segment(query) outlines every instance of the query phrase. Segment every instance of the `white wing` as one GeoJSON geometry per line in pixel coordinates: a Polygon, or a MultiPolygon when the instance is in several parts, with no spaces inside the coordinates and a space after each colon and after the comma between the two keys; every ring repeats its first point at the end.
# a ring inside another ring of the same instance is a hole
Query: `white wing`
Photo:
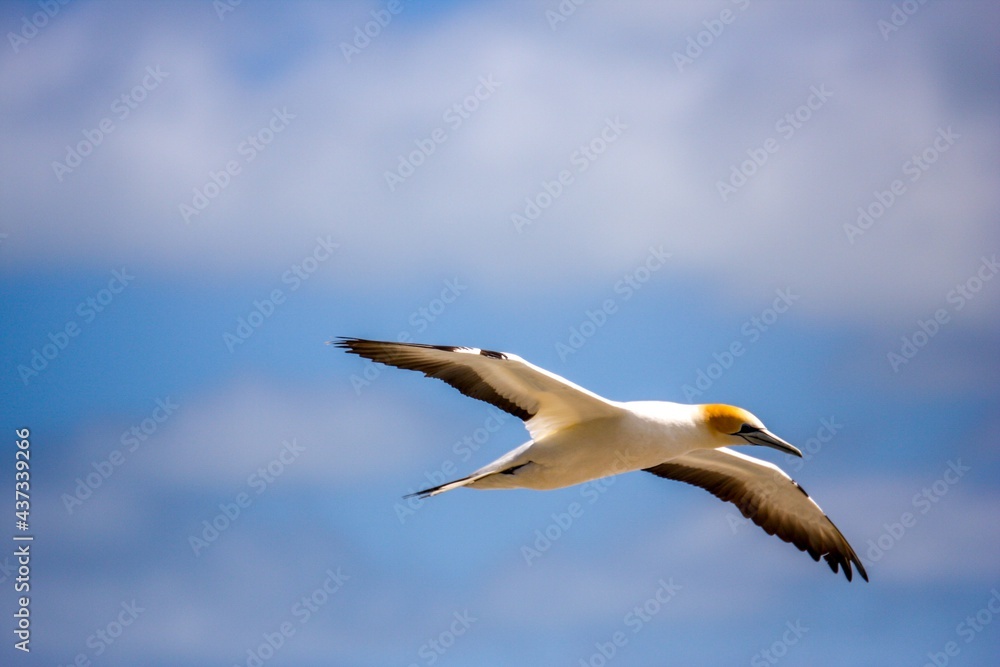
{"type": "Polygon", "coordinates": [[[724,501],[732,502],[744,515],[766,531],[810,554],[815,561],[824,558],[835,573],[842,567],[848,580],[852,579],[852,562],[866,582],[868,576],[859,558],[842,534],[802,487],[775,465],[725,448],[693,451],[647,470],[655,475],[688,483],[703,488],[724,501]]]}
{"type": "Polygon", "coordinates": [[[622,409],[616,404],[524,360],[516,355],[474,348],[386,342],[342,337],[335,344],[353,353],[373,361],[405,369],[420,371],[427,376],[442,380],[468,396],[487,402],[523,420],[533,439],[537,441],[565,427],[592,419],[620,414],[622,409]]]}

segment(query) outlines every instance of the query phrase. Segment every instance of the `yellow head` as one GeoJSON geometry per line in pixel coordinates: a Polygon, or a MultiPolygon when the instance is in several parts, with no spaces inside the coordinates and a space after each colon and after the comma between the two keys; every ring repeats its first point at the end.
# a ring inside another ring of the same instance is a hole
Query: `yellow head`
{"type": "Polygon", "coordinates": [[[749,444],[771,447],[801,457],[801,452],[795,447],[768,431],[760,420],[748,411],[738,407],[722,404],[706,404],[699,406],[703,422],[715,441],[720,444],[716,446],[749,444]]]}

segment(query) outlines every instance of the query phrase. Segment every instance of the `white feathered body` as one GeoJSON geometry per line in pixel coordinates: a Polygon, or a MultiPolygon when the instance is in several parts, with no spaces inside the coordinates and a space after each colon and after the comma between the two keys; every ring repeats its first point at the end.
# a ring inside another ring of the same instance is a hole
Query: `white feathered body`
{"type": "Polygon", "coordinates": [[[705,447],[711,440],[703,426],[695,422],[693,406],[659,401],[635,401],[621,404],[616,414],[573,424],[545,434],[535,440],[527,442],[472,474],[466,486],[482,489],[526,488],[544,490],[566,487],[617,474],[649,468],[682,455],[694,449],[705,447]],[[508,474],[494,474],[518,466],[522,466],[508,474]]]}

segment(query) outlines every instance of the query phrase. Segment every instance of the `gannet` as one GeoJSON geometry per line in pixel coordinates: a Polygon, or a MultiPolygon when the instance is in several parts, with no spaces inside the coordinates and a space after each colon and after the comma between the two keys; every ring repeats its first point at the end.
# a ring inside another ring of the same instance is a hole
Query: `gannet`
{"type": "Polygon", "coordinates": [[[764,446],[802,457],[800,450],[767,430],[760,419],[740,407],[718,404],[687,405],[663,401],[611,401],[512,354],[475,348],[387,342],[345,337],[330,342],[366,359],[440,379],[466,395],[486,402],[523,420],[532,439],[465,477],[410,494],[423,498],[461,487],[477,489],[556,489],[639,469],[658,476],[695,485],[736,506],[744,516],[766,531],[808,553],[817,562],[822,556],[835,574],[841,566],[848,581],[852,580],[852,563],[867,582],[865,567],[843,535],[805,490],[774,464],[732,450],[728,446],[751,445],[764,446]]]}

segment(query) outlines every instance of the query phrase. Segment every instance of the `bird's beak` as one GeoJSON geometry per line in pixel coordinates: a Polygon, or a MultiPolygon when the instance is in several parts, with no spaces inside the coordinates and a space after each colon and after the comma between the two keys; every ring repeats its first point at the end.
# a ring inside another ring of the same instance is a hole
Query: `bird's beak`
{"type": "Polygon", "coordinates": [[[762,429],[751,433],[742,434],[742,437],[750,444],[770,447],[799,457],[803,456],[799,449],[765,429],[762,429]]]}

